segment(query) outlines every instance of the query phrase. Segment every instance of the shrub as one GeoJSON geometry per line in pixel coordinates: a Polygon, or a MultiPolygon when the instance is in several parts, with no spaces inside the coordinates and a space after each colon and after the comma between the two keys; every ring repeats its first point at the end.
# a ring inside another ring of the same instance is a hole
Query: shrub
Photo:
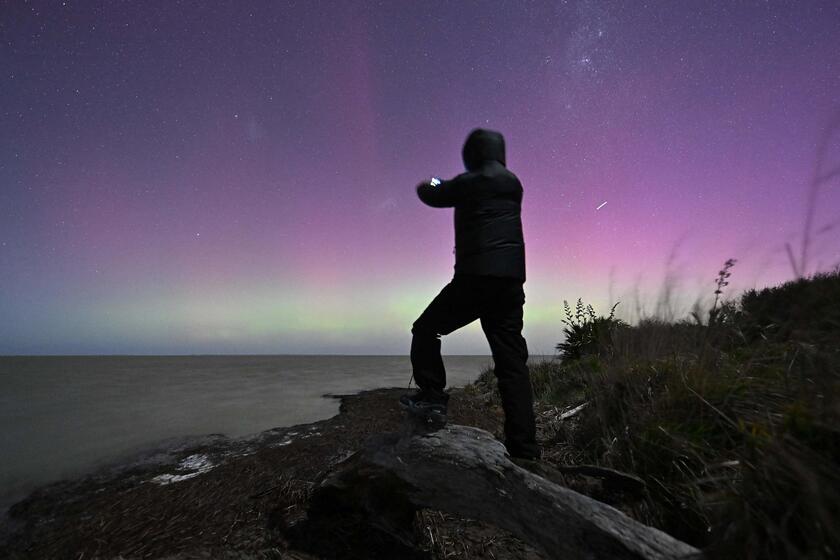
{"type": "Polygon", "coordinates": [[[561,320],[567,326],[563,329],[566,337],[565,341],[556,345],[556,350],[560,351],[560,357],[563,362],[582,359],[582,357],[591,355],[598,356],[611,351],[613,344],[613,335],[616,330],[628,326],[619,319],[614,318],[614,312],[618,302],[611,308],[609,317],[596,317],[594,310],[591,305],[584,306],[581,299],[578,299],[574,316],[566,299],[564,300],[564,307],[566,318],[561,320]]]}
{"type": "Polygon", "coordinates": [[[835,348],[840,346],[840,340],[831,337],[840,330],[840,270],[832,273],[822,273],[809,278],[803,278],[759,291],[751,290],[744,293],[741,299],[737,322],[748,342],[752,342],[762,339],[784,340],[794,338],[805,342],[821,344],[832,344],[835,348]]]}

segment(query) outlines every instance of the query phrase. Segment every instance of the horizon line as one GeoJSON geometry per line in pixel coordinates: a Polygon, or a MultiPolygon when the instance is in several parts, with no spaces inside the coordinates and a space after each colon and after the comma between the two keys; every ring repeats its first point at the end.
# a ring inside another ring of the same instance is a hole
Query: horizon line
{"type": "MultiPolygon", "coordinates": [[[[349,354],[327,353],[254,353],[247,354],[229,353],[217,353],[215,354],[0,354],[0,358],[15,357],[196,357],[219,356],[325,356],[348,357],[410,357],[410,354],[349,354]]],[[[488,357],[492,358],[492,354],[442,354],[442,356],[462,357],[488,357]]],[[[529,357],[534,356],[547,356],[550,354],[529,354],[529,357]]]]}

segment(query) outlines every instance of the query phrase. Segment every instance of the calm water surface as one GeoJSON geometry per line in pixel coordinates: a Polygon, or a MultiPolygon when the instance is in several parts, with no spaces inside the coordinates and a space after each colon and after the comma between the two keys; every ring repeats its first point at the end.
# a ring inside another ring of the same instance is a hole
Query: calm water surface
{"type": "MultiPolygon", "coordinates": [[[[316,421],[338,413],[338,400],[323,398],[323,394],[343,394],[383,387],[406,387],[412,372],[408,356],[283,356],[78,356],[0,357],[0,513],[35,487],[62,478],[76,476],[170,438],[217,433],[238,437],[272,428],[316,421]]],[[[474,380],[485,366],[493,365],[490,356],[444,356],[450,386],[461,386],[474,380]]]]}

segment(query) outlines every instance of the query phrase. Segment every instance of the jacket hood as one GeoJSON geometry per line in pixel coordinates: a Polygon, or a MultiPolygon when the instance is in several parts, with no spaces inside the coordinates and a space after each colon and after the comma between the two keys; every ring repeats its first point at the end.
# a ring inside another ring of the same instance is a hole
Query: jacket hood
{"type": "Polygon", "coordinates": [[[475,128],[468,136],[462,150],[462,156],[465,166],[468,171],[472,171],[480,167],[481,163],[485,161],[497,161],[503,165],[506,165],[505,158],[505,148],[504,139],[501,133],[487,129],[475,128]]]}

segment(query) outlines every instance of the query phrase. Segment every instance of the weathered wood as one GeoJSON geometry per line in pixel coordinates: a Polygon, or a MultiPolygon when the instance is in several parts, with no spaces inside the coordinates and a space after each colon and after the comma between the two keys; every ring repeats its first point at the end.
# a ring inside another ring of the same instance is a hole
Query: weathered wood
{"type": "Polygon", "coordinates": [[[700,551],[656,529],[638,523],[616,509],[547,480],[511,462],[503,445],[488,432],[472,427],[449,425],[440,430],[429,432],[407,429],[400,433],[381,434],[368,440],[364,448],[341,463],[320,484],[313,496],[309,522],[328,511],[333,521],[346,518],[347,508],[366,514],[371,527],[396,538],[406,546],[410,546],[410,521],[416,509],[429,508],[489,522],[507,530],[541,550],[547,558],[580,559],[672,559],[702,558],[700,551]]]}

